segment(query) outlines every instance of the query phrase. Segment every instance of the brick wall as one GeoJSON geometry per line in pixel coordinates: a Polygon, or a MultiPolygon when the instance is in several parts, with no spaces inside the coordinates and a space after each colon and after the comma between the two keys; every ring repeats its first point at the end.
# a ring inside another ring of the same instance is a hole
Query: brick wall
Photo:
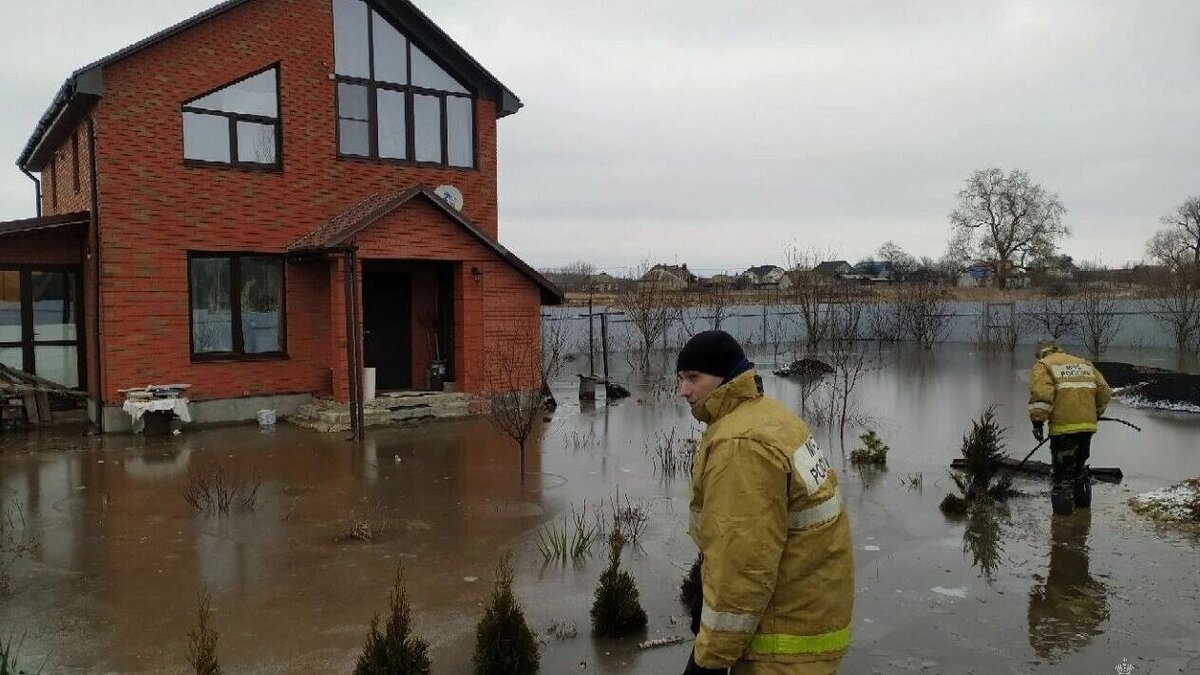
{"type": "MultiPolygon", "coordinates": [[[[365,196],[381,190],[448,183],[458,186],[465,196],[464,214],[490,236],[497,235],[495,103],[481,100],[476,105],[477,169],[431,169],[336,157],[332,22],[330,0],[257,0],[234,9],[104,69],[105,91],[95,110],[101,229],[105,401],[118,402],[117,388],[166,380],[191,382],[195,398],[220,398],[272,392],[326,392],[331,384],[345,386],[345,336],[340,263],[289,264],[287,270],[288,360],[194,364],[190,357],[187,251],[252,251],[279,254],[292,241],[365,196]],[[278,61],[280,73],[283,170],[275,172],[183,166],[181,103],[278,61]]],[[[484,343],[484,325],[517,314],[536,316],[536,291],[528,281],[508,279],[487,292],[488,317],[481,316],[484,290],[465,292],[463,328],[455,337],[473,350],[484,343]]],[[[451,248],[437,233],[374,251],[377,256],[447,259],[451,248]]],[[[56,160],[58,212],[86,208],[87,189],[73,193],[73,175],[56,160]]],[[[488,279],[506,279],[502,264],[488,279]]],[[[479,358],[462,352],[466,368],[479,358]]]]}

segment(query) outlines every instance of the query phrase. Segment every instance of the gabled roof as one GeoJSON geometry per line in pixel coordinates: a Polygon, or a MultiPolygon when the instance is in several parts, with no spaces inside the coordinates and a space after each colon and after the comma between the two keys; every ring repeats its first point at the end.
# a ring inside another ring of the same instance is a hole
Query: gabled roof
{"type": "Polygon", "coordinates": [[[751,276],[759,277],[775,270],[783,271],[782,268],[776,265],[768,265],[755,266],[748,269],[743,274],[753,275],[751,276]]]}
{"type": "Polygon", "coordinates": [[[853,269],[849,263],[843,260],[839,260],[837,261],[826,261],[819,264],[814,268],[814,271],[819,272],[833,272],[844,267],[853,269]]]}
{"type": "Polygon", "coordinates": [[[353,237],[413,199],[423,198],[438,209],[473,238],[539,286],[543,304],[554,305],[561,304],[563,297],[562,291],[514,254],[484,234],[468,219],[424,185],[419,185],[407,190],[375,193],[356,203],[292,243],[286,249],[287,254],[297,256],[339,250],[353,246],[353,237]]]}
{"type": "Polygon", "coordinates": [[[0,222],[0,237],[65,227],[90,224],[90,212],[85,211],[26,219],[0,222]]]}
{"type": "MultiPolygon", "coordinates": [[[[48,160],[50,152],[71,132],[93,103],[104,94],[103,68],[171,38],[193,27],[253,0],[227,0],[185,20],[80,68],[68,77],[37,124],[17,160],[17,166],[29,171],[41,171],[48,160]]],[[[462,77],[480,93],[497,101],[497,117],[503,117],[518,111],[523,105],[517,96],[499,81],[409,0],[369,0],[369,4],[402,27],[405,33],[435,58],[441,60],[453,73],[462,77]]]]}

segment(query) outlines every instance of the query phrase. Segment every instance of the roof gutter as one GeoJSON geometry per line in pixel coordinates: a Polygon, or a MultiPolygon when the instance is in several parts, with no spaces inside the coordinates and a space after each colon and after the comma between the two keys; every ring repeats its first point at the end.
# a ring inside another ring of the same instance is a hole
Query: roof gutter
{"type": "Polygon", "coordinates": [[[21,172],[25,174],[34,183],[35,191],[35,205],[36,217],[40,218],[42,216],[41,191],[41,184],[40,180],[24,167],[20,167],[21,172]]]}

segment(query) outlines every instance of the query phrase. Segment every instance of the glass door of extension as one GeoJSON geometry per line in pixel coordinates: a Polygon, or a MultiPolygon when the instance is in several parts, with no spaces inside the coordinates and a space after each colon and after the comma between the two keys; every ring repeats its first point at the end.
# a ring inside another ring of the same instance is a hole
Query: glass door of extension
{"type": "Polygon", "coordinates": [[[84,380],[82,369],[79,321],[82,306],[79,276],[75,267],[22,266],[18,267],[0,267],[0,363],[71,388],[78,388],[84,380]]]}

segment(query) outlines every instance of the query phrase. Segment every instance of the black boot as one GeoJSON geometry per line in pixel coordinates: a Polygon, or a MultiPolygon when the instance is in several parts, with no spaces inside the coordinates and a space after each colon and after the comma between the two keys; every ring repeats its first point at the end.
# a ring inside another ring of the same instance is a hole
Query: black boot
{"type": "Polygon", "coordinates": [[[1079,508],[1090,508],[1092,495],[1091,492],[1091,481],[1090,476],[1085,473],[1083,476],[1076,478],[1073,484],[1073,491],[1074,505],[1079,508]]]}
{"type": "Polygon", "coordinates": [[[1068,515],[1072,514],[1074,507],[1074,501],[1071,487],[1067,485],[1055,485],[1052,489],[1051,497],[1053,510],[1056,515],[1068,515]]]}

